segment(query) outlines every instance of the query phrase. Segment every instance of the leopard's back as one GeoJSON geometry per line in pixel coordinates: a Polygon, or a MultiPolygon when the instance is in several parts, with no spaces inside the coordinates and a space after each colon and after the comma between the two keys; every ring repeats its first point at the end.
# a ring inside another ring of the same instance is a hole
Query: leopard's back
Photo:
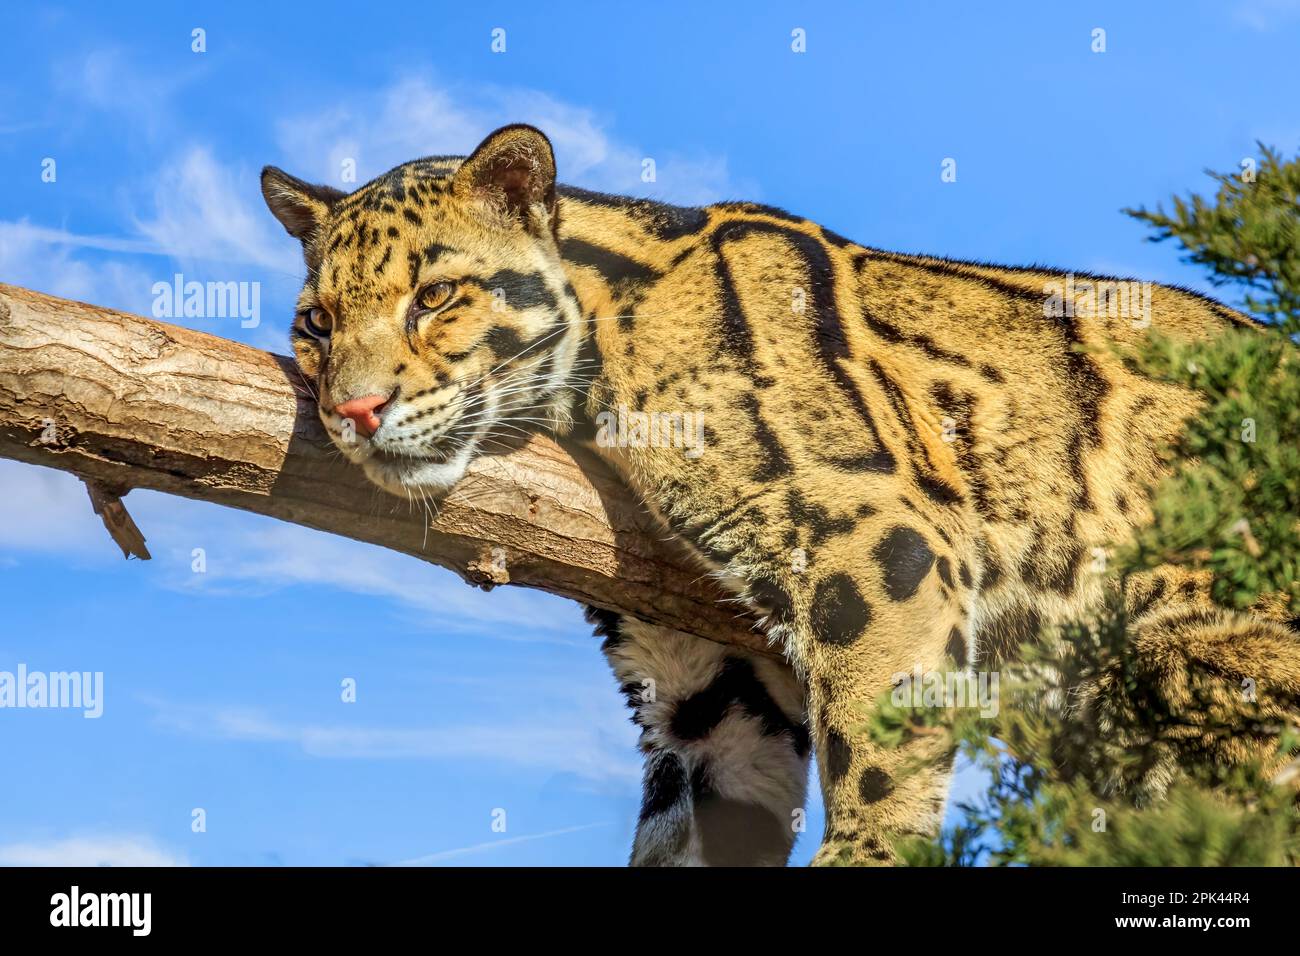
{"type": "Polygon", "coordinates": [[[925,546],[936,556],[956,535],[974,530],[973,557],[950,556],[951,574],[970,577],[989,645],[1008,644],[1039,622],[1077,613],[1098,600],[1100,550],[1125,539],[1133,524],[1146,518],[1145,491],[1161,472],[1160,448],[1173,439],[1196,399],[1187,390],[1148,379],[1125,365],[1120,355],[1154,329],[1179,337],[1204,338],[1249,321],[1211,300],[1168,286],[1036,268],[1013,268],[878,251],[850,242],[806,220],[754,204],[726,204],[705,209],[707,226],[675,242],[626,245],[613,233],[595,236],[651,265],[658,277],[641,288],[621,321],[595,324],[607,372],[596,400],[650,411],[700,413],[707,424],[708,452],[692,462],[673,449],[649,449],[621,456],[628,473],[707,558],[773,601],[763,582],[782,577],[782,563],[812,561],[845,538],[888,534],[893,522],[918,514],[941,537],[925,546]],[[1052,289],[1090,282],[1133,293],[1113,315],[1050,314],[1052,289]]]}

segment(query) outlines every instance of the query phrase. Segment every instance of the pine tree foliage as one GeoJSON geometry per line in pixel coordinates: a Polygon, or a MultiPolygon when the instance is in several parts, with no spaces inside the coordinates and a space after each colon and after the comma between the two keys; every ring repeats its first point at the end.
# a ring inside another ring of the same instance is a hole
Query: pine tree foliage
{"type": "Polygon", "coordinates": [[[999,671],[997,716],[987,718],[971,707],[925,708],[888,693],[864,730],[881,743],[896,744],[912,734],[949,734],[954,748],[990,775],[986,793],[958,807],[959,823],[936,839],[904,838],[895,844],[901,860],[912,865],[1294,865],[1300,861],[1300,733],[1293,710],[1198,670],[1192,659],[1155,658],[1132,633],[1121,596],[1132,574],[1167,563],[1214,574],[1213,600],[1227,608],[1264,610],[1300,626],[1300,269],[1300,157],[1287,162],[1263,145],[1261,159],[1232,174],[1210,173],[1219,186],[1215,197],[1174,198],[1172,211],[1126,210],[1153,229],[1152,241],[1177,240],[1188,260],[1208,267],[1212,283],[1240,290],[1244,307],[1264,324],[1193,345],[1152,334],[1140,353],[1124,357],[1149,374],[1193,388],[1202,397],[1176,446],[1165,450],[1170,473],[1150,494],[1151,522],[1114,553],[1111,597],[1095,618],[1047,631],[1023,647],[1016,663],[999,671]]]}
{"type": "Polygon", "coordinates": [[[1240,173],[1207,173],[1220,185],[1213,202],[1195,193],[1186,199],[1173,197],[1173,211],[1137,209],[1124,211],[1154,228],[1153,242],[1176,239],[1186,251],[1185,260],[1208,267],[1212,284],[1245,287],[1244,308],[1290,334],[1300,331],[1300,173],[1300,161],[1284,162],[1279,153],[1259,143],[1262,161],[1246,160],[1240,173]]]}

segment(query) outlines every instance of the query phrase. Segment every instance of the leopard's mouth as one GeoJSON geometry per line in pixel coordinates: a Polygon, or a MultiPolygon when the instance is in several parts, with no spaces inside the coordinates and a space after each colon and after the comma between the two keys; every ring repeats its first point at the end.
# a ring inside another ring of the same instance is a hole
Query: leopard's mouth
{"type": "Polygon", "coordinates": [[[377,485],[395,494],[405,496],[415,493],[441,493],[451,488],[464,474],[469,464],[475,456],[477,441],[472,438],[467,440],[427,442],[409,451],[396,451],[375,447],[361,464],[367,478],[377,485]]]}
{"type": "Polygon", "coordinates": [[[385,466],[394,467],[407,463],[426,461],[426,462],[441,463],[448,461],[454,456],[455,449],[451,442],[434,441],[412,452],[390,450],[378,447],[374,448],[367,460],[378,462],[385,466]]]}
{"type": "MultiPolygon", "coordinates": [[[[390,424],[387,416],[378,431],[365,442],[344,447],[344,455],[360,466],[373,483],[395,494],[403,495],[437,493],[447,490],[463,476],[471,461],[482,453],[508,450],[526,436],[536,419],[526,415],[517,422],[502,413],[494,396],[481,407],[473,406],[479,389],[472,387],[460,393],[458,407],[448,408],[449,403],[413,409],[406,407],[397,409],[390,424]],[[430,414],[438,411],[451,412],[435,424],[427,424],[430,414]]],[[[518,404],[526,411],[529,407],[527,396],[521,396],[518,404]]]]}

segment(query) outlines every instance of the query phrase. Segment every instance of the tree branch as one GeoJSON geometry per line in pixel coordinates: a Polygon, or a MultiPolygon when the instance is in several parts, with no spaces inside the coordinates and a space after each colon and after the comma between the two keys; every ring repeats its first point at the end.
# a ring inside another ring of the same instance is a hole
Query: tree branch
{"type": "Polygon", "coordinates": [[[332,447],[317,417],[313,399],[292,360],[200,332],[0,284],[0,456],[74,472],[101,494],[95,506],[119,542],[144,544],[119,499],[129,488],[146,488],[231,506],[386,547],[454,570],[471,584],[488,587],[506,582],[541,589],[713,640],[771,653],[749,614],[728,597],[597,458],[578,448],[563,448],[541,435],[510,454],[480,457],[463,481],[438,503],[436,515],[374,487],[332,447]]]}

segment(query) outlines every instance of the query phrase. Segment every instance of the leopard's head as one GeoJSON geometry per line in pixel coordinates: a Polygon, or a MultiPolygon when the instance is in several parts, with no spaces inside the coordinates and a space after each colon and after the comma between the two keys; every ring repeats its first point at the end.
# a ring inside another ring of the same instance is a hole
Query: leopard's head
{"type": "Polygon", "coordinates": [[[532,428],[566,429],[575,392],[570,383],[581,339],[580,309],[561,265],[556,242],[557,216],[554,155],[548,139],[534,128],[516,124],[493,132],[469,157],[434,157],[401,165],[350,194],[301,181],[271,166],[262,171],[262,191],[269,208],[290,234],[301,241],[307,268],[291,333],[298,363],[306,379],[315,384],[320,417],[338,447],[378,485],[397,493],[441,492],[455,483],[475,457],[532,428]]]}

